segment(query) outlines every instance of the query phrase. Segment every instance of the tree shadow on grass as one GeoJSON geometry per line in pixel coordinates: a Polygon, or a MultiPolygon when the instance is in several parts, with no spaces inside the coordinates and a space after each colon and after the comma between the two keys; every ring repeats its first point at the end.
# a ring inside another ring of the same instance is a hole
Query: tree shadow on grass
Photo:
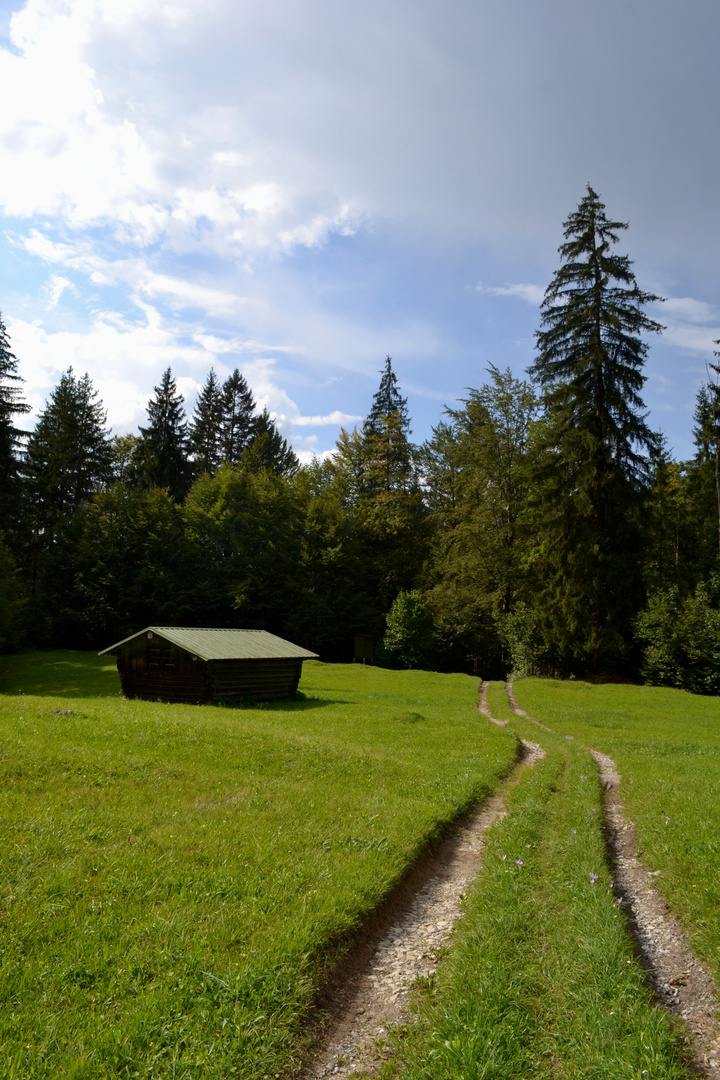
{"type": "MultiPolygon", "coordinates": [[[[88,698],[119,698],[121,694],[119,678],[114,660],[87,652],[66,650],[45,653],[39,652],[0,656],[0,694],[11,696],[30,696],[79,699],[88,698]]],[[[219,703],[224,707],[246,711],[259,710],[270,712],[295,712],[341,704],[353,704],[345,699],[307,696],[300,692],[291,698],[268,701],[247,701],[243,703],[219,703]]]]}
{"type": "Polygon", "coordinates": [[[94,653],[66,650],[49,653],[38,652],[0,656],[0,694],[78,698],[118,697],[120,693],[119,679],[114,661],[108,662],[107,658],[100,658],[94,653]]]}

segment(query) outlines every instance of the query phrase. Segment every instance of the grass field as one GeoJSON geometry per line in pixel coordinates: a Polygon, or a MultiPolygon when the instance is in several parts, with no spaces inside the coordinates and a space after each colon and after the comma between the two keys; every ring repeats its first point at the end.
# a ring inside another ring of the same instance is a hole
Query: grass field
{"type": "Polygon", "coordinates": [[[609,754],[618,764],[622,780],[622,796],[629,817],[637,824],[645,863],[659,872],[658,887],[684,924],[698,953],[709,962],[720,984],[720,742],[720,699],[671,689],[529,679],[515,684],[515,695],[522,708],[555,729],[609,754]]]}
{"type": "Polygon", "coordinates": [[[589,753],[575,743],[551,735],[513,716],[501,684],[491,684],[487,698],[494,716],[512,720],[513,730],[544,747],[547,757],[507,793],[511,814],[490,833],[484,861],[446,960],[429,989],[419,997],[417,1024],[406,1027],[394,1039],[402,1080],[627,1080],[678,1080],[692,1076],[683,1039],[665,1010],[656,1006],[633,947],[609,871],[602,830],[602,803],[597,772],[589,753]]]}
{"type": "Polygon", "coordinates": [[[114,666],[89,654],[54,653],[0,658],[0,1041],[3,1076],[11,1078],[185,1078],[274,1077],[291,1070],[301,1051],[308,1008],[337,943],[386,893],[423,844],[463,808],[495,786],[515,758],[516,740],[486,722],[476,711],[476,680],[464,677],[306,663],[299,699],[251,709],[180,706],[122,700],[114,666]]]}

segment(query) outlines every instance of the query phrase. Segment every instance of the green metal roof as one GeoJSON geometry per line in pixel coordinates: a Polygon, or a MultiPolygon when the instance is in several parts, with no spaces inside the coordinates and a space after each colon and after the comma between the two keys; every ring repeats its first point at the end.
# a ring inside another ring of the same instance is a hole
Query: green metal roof
{"type": "Polygon", "coordinates": [[[316,654],[263,630],[214,629],[150,626],[100,652],[100,656],[113,652],[128,642],[150,633],[170,642],[203,660],[258,659],[284,658],[289,659],[303,659],[318,658],[316,654]]]}

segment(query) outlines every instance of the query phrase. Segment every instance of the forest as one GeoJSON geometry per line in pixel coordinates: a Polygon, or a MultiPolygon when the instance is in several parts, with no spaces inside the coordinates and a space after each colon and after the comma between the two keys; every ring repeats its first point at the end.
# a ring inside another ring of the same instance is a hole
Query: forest
{"type": "Polygon", "coordinates": [[[566,221],[559,265],[542,302],[535,357],[524,378],[492,365],[481,384],[444,412],[428,441],[414,445],[408,404],[388,356],[363,425],[341,434],[332,456],[302,466],[238,369],[223,382],[211,370],[190,417],[168,367],[148,404],[146,424],[135,434],[113,436],[92,380],[69,369],[61,376],[31,432],[22,428],[28,410],[9,333],[0,321],[0,648],[101,648],[149,624],[261,628],[291,639],[331,661],[351,661],[355,634],[373,637],[376,662],[391,666],[467,672],[495,678],[541,675],[640,680],[705,693],[720,693],[720,396],[713,362],[696,398],[693,459],[676,462],[661,435],[649,428],[642,397],[649,336],[663,331],[645,312],[659,298],[638,288],[629,257],[614,251],[626,223],[610,220],[590,186],[566,221]]]}

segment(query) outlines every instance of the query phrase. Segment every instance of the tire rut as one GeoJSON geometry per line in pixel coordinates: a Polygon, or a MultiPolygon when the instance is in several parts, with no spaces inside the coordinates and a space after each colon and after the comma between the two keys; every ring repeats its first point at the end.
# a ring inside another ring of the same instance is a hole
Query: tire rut
{"type": "MultiPolygon", "coordinates": [[[[656,872],[650,871],[639,858],[636,828],[626,817],[620,794],[621,779],[615,762],[607,755],[590,747],[586,747],[597,764],[603,789],[607,847],[625,914],[643,964],[659,1001],[685,1022],[688,1030],[688,1039],[699,1072],[712,1080],[720,1080],[720,1008],[718,991],[708,965],[698,957],[690,947],[683,927],[655,888],[656,872]]],[[[513,694],[512,685],[508,682],[506,689],[509,701],[516,714],[535,723],[541,723],[519,708],[513,694]]],[[[557,734],[541,724],[550,733],[557,734]]]]}
{"type": "MultiPolygon", "coordinates": [[[[480,868],[487,830],[508,814],[502,793],[519,781],[525,769],[534,766],[545,754],[537,744],[521,740],[517,764],[496,792],[488,796],[474,812],[461,818],[434,852],[424,854],[416,871],[412,872],[391,903],[391,919],[379,917],[375,927],[370,926],[362,943],[346,961],[324,1007],[331,1016],[323,1045],[305,1075],[310,1080],[341,1079],[359,1072],[374,1074],[390,1050],[383,1044],[388,1028],[408,1020],[412,986],[418,979],[429,978],[437,968],[442,950],[448,945],[453,928],[463,913],[462,900],[480,868]]],[[[483,714],[497,723],[488,711],[483,714]]]]}

